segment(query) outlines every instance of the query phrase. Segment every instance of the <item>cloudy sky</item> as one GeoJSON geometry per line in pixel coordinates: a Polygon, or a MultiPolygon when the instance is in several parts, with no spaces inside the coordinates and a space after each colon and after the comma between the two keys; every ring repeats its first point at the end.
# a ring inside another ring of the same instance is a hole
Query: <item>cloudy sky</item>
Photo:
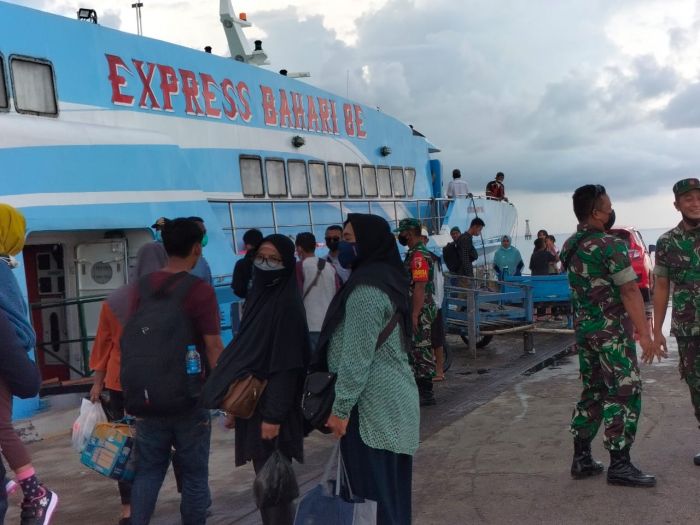
{"type": "MultiPolygon", "coordinates": [[[[457,166],[477,194],[498,170],[505,172],[508,194],[519,209],[521,234],[527,217],[534,227],[562,233],[575,227],[569,199],[574,188],[585,183],[604,183],[612,197],[619,222],[643,228],[669,227],[679,219],[672,205],[671,185],[677,180],[700,173],[700,0],[319,0],[233,0],[235,12],[246,12],[254,26],[247,35],[262,38],[275,70],[310,71],[312,83],[382,109],[419,129],[443,150],[439,157],[448,171],[457,166]]],[[[218,0],[143,0],[144,35],[198,48],[212,44],[215,53],[227,54],[226,41],[218,20],[218,0]]],[[[136,26],[132,0],[14,0],[18,3],[73,17],[78,6],[96,8],[102,24],[134,33],[136,26]]]]}

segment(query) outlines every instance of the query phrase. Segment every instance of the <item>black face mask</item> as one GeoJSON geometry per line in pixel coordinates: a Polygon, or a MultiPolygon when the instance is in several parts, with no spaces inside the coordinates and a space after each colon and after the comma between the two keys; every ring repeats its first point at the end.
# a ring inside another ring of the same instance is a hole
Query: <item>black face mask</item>
{"type": "Polygon", "coordinates": [[[338,248],[340,240],[338,239],[326,239],[326,245],[329,251],[331,252],[335,252],[338,248]]]}
{"type": "Polygon", "coordinates": [[[613,226],[615,222],[616,218],[615,211],[611,209],[611,212],[609,216],[608,215],[608,219],[604,225],[604,230],[606,231],[610,230],[613,226]]]}
{"type": "Polygon", "coordinates": [[[403,246],[407,246],[408,244],[408,239],[404,236],[399,236],[398,239],[399,244],[403,246]]]}

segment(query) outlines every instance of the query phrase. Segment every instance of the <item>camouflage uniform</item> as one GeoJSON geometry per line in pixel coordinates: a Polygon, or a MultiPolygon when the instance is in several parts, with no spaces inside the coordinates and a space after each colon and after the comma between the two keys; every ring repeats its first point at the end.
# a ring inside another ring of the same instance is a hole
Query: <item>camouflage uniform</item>
{"type": "Polygon", "coordinates": [[[696,418],[700,424],[700,228],[685,230],[682,221],[677,227],[665,233],[658,239],[656,257],[655,275],[668,278],[673,287],[672,298],[672,319],[671,334],[677,338],[680,358],[679,366],[681,378],[685,380],[689,387],[696,418]]]}
{"type": "Polygon", "coordinates": [[[435,362],[431,342],[431,326],[437,314],[437,307],[434,301],[434,293],[433,274],[434,270],[432,256],[423,243],[419,243],[408,251],[405,260],[405,265],[411,277],[411,297],[416,282],[426,282],[424,304],[419,316],[418,328],[414,334],[412,356],[412,361],[415,377],[419,379],[431,379],[435,374],[435,362]]]}
{"type": "Polygon", "coordinates": [[[581,397],[573,412],[571,430],[575,437],[585,440],[593,440],[602,421],[605,427],[605,448],[616,451],[630,446],[634,440],[641,408],[641,380],[637,362],[636,346],[632,336],[632,324],[622,302],[619,286],[637,279],[631,265],[625,243],[617,238],[581,225],[577,233],[567,240],[562,250],[561,260],[566,261],[569,252],[574,250],[567,268],[575,316],[575,328],[583,390],[581,397]]]}

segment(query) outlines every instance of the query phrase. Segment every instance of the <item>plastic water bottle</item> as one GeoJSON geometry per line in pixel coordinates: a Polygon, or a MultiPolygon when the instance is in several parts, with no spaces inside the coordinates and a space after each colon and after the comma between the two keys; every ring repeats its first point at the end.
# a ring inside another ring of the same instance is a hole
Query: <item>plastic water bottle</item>
{"type": "Polygon", "coordinates": [[[200,354],[197,350],[195,345],[190,345],[187,347],[186,360],[186,371],[188,375],[199,375],[202,371],[200,354]]]}
{"type": "Polygon", "coordinates": [[[188,395],[190,399],[198,399],[201,393],[202,383],[202,378],[201,374],[202,370],[200,353],[197,350],[195,345],[190,345],[187,347],[186,360],[187,386],[188,395]]]}

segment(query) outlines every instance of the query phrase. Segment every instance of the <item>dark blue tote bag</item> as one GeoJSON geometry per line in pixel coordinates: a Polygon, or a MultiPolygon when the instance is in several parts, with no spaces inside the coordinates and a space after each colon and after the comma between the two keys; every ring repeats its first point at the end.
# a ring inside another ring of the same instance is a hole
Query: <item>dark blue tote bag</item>
{"type": "Polygon", "coordinates": [[[299,502],[295,518],[294,525],[376,525],[377,503],[373,501],[356,497],[352,492],[338,442],[327,464],[320,484],[305,494],[299,502]],[[331,474],[334,464],[337,464],[335,480],[331,479],[331,474]],[[344,498],[341,494],[341,488],[343,494],[347,493],[350,497],[344,498]]]}

